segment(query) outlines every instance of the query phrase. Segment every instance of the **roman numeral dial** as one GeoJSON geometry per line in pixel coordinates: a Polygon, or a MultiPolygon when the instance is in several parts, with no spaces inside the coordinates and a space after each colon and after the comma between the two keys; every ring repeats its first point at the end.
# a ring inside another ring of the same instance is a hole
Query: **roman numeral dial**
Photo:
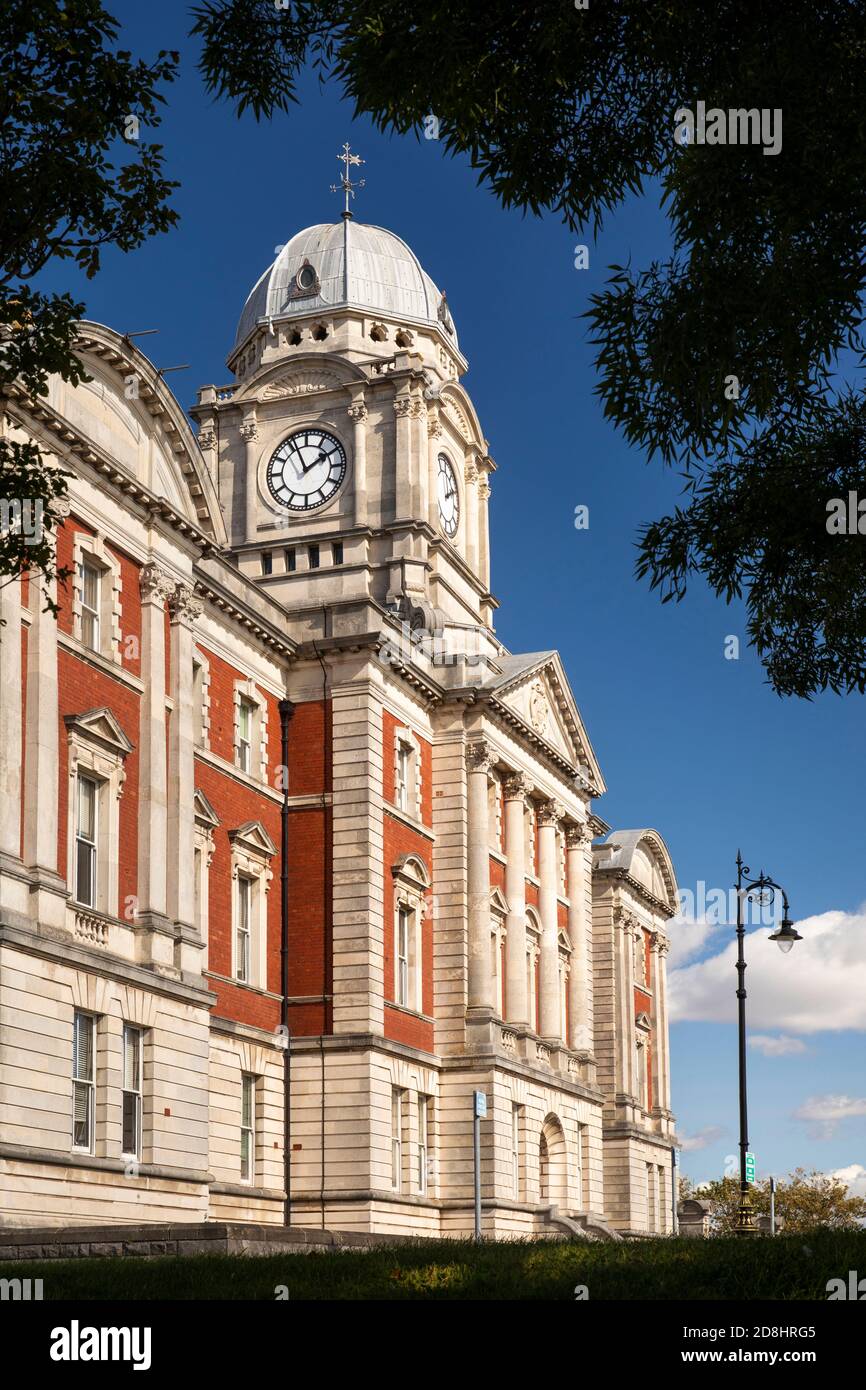
{"type": "Polygon", "coordinates": [[[274,452],[267,466],[267,484],[272,495],[282,506],[294,511],[308,511],[322,506],[331,500],[342,484],[347,470],[346,452],[337,438],[327,432],[312,429],[297,431],[282,442],[274,452]]]}

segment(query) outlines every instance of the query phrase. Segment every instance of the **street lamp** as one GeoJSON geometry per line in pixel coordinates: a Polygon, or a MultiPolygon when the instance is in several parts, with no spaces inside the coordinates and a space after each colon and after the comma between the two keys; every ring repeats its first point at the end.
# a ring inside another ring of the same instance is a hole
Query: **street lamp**
{"type": "Polygon", "coordinates": [[[786,955],[801,936],[795,929],[789,915],[789,905],[786,893],[780,886],[761,872],[755,880],[749,880],[750,868],[744,864],[739,850],[737,860],[737,923],[738,957],[737,961],[738,985],[737,989],[739,1042],[740,1170],[740,1200],[734,1231],[738,1234],[753,1234],[757,1232],[752,1201],[746,1174],[746,1157],[749,1145],[748,1134],[746,1068],[745,976],[743,902],[751,896],[760,904],[773,903],[777,893],[781,895],[783,907],[783,917],[779,928],[769,937],[786,955]]]}

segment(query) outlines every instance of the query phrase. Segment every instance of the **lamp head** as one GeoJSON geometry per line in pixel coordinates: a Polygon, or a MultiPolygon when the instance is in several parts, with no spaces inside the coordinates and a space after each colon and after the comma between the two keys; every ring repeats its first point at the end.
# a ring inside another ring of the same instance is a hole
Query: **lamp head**
{"type": "Polygon", "coordinates": [[[801,934],[796,931],[791,920],[785,916],[782,921],[778,930],[772,934],[769,939],[776,942],[782,952],[787,954],[791,949],[796,941],[802,940],[801,934]]]}

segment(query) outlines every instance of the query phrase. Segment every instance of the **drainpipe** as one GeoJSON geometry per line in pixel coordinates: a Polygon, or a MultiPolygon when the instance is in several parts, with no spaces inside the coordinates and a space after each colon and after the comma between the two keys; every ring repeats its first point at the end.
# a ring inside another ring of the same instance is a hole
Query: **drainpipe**
{"type": "Polygon", "coordinates": [[[288,726],[296,708],[291,700],[285,699],[279,702],[281,738],[281,759],[283,783],[283,796],[281,810],[281,1002],[280,1024],[283,1047],[283,1079],[284,1101],[283,1133],[284,1143],[284,1224],[287,1228],[291,1223],[291,1038],[288,1019],[289,981],[288,970],[288,833],[289,801],[288,760],[288,726]]]}

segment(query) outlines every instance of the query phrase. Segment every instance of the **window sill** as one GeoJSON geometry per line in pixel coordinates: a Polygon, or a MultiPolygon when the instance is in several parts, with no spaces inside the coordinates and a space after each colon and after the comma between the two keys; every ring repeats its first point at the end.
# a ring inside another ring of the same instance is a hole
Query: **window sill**
{"type": "Polygon", "coordinates": [[[432,842],[435,838],[434,832],[420,820],[399,808],[395,803],[384,802],[384,810],[391,816],[432,842]]]}
{"type": "Polygon", "coordinates": [[[393,1001],[387,999],[384,1001],[385,1006],[403,1015],[432,1025],[435,1023],[435,1019],[407,1006],[399,1004],[393,1001]]]}

